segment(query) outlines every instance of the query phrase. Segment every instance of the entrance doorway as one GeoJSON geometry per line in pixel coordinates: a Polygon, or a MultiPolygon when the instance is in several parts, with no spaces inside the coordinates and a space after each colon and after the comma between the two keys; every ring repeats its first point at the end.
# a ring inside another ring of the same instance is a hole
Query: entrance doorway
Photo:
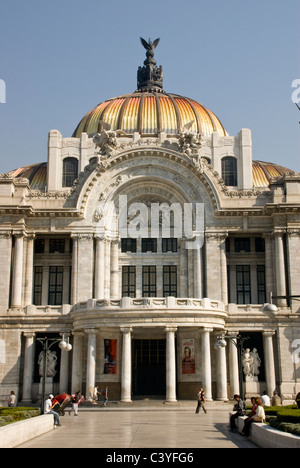
{"type": "Polygon", "coordinates": [[[166,340],[138,339],[133,341],[133,396],[165,396],[166,392],[166,340]]]}

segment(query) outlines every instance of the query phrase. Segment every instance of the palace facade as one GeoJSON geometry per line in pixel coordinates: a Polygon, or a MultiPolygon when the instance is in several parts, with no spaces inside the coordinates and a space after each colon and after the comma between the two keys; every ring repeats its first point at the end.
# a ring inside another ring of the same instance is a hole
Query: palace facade
{"type": "Polygon", "coordinates": [[[238,340],[245,338],[244,347],[256,356],[256,366],[243,364],[246,394],[278,391],[285,400],[292,400],[300,390],[300,174],[276,164],[253,160],[251,130],[243,129],[235,136],[230,136],[216,115],[195,100],[163,91],[162,68],[155,65],[154,52],[157,42],[143,44],[147,50],[147,59],[139,70],[137,91],[108,100],[98,105],[81,120],[72,137],[64,139],[57,129],[49,132],[47,163],[30,165],[0,176],[0,253],[1,265],[0,298],[0,400],[5,402],[13,389],[21,402],[38,401],[41,396],[41,338],[63,338],[72,344],[72,352],[67,352],[54,343],[49,352],[46,387],[48,392],[82,392],[89,397],[95,385],[110,387],[110,399],[130,402],[134,398],[159,397],[170,403],[182,399],[194,399],[200,386],[205,387],[207,400],[226,401],[240,391],[238,340]],[[226,334],[227,347],[215,345],[226,334]],[[154,208],[159,210],[155,225],[154,208]],[[271,302],[278,307],[264,307],[271,302]]]}

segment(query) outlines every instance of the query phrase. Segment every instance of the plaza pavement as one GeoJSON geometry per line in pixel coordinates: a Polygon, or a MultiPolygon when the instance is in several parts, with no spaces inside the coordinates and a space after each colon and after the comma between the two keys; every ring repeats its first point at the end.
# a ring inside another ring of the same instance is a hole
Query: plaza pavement
{"type": "Polygon", "coordinates": [[[61,418],[62,426],[44,435],[23,444],[18,448],[100,448],[139,449],[146,448],[150,449],[165,448],[181,449],[204,448],[258,448],[254,444],[236,433],[230,433],[228,424],[229,418],[228,414],[232,406],[224,403],[206,403],[207,413],[195,414],[195,402],[168,406],[158,402],[149,404],[141,402],[130,407],[122,407],[112,403],[106,408],[99,406],[80,408],[78,417],[67,414],[61,418]]]}

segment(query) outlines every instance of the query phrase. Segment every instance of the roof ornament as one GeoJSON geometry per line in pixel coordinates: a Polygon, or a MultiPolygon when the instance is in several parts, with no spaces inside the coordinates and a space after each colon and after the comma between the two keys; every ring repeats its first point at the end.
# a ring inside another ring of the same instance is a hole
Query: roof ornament
{"type": "Polygon", "coordinates": [[[158,67],[154,58],[154,51],[160,42],[159,38],[152,42],[149,38],[148,43],[145,39],[141,38],[140,39],[143,46],[146,50],[146,59],[144,62],[144,67],[139,67],[137,75],[137,80],[138,92],[163,92],[163,71],[162,66],[158,67]]]}

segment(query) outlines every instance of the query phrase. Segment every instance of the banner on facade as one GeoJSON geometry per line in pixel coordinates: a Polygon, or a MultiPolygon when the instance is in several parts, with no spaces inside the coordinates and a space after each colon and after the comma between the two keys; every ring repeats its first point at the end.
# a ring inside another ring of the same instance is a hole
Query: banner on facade
{"type": "Polygon", "coordinates": [[[195,374],[195,348],[194,341],[195,340],[192,339],[188,340],[183,340],[182,343],[182,374],[195,374]]]}
{"type": "Polygon", "coordinates": [[[104,374],[117,374],[117,340],[109,339],[105,339],[107,340],[104,340],[105,351],[104,358],[104,374]]]}

